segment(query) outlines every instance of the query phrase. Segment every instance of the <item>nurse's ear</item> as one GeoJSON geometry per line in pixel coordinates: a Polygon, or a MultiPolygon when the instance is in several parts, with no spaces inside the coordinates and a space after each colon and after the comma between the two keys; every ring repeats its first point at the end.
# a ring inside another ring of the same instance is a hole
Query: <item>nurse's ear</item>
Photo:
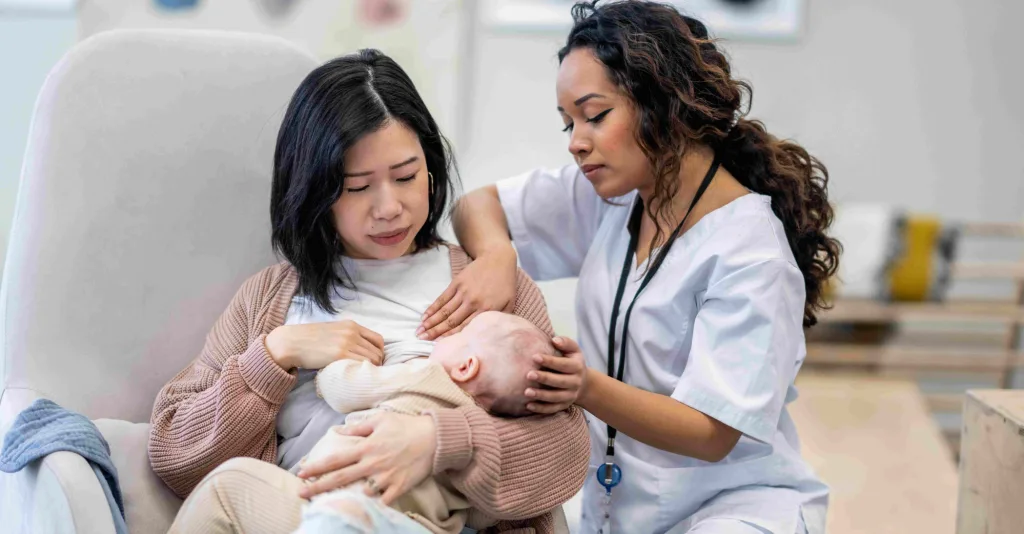
{"type": "Polygon", "coordinates": [[[480,371],[480,361],[477,356],[471,355],[450,370],[450,376],[455,383],[466,383],[472,380],[478,376],[480,371]]]}

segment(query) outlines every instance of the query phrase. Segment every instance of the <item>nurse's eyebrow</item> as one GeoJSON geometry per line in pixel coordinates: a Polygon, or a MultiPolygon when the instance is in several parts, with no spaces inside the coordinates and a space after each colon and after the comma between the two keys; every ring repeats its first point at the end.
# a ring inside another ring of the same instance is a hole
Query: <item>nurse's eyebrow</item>
{"type": "MultiPolygon", "coordinates": [[[[413,156],[408,159],[399,163],[391,165],[389,169],[393,170],[410,164],[419,160],[418,156],[413,156]]],[[[372,171],[366,171],[364,172],[360,172],[346,173],[342,176],[347,177],[354,177],[367,176],[372,174],[372,171]]]]}
{"type": "MultiPolygon", "coordinates": [[[[596,93],[590,93],[575,100],[572,104],[576,107],[580,106],[587,101],[594,98],[606,98],[604,95],[596,93]]],[[[560,105],[557,109],[561,112],[564,112],[564,110],[560,105]]]]}

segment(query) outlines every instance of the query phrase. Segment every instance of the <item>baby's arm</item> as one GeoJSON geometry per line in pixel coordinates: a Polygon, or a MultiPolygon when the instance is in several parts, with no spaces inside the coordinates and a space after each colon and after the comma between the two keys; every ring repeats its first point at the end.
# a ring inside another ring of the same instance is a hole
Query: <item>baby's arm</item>
{"type": "Polygon", "coordinates": [[[341,413],[347,413],[374,408],[379,403],[390,398],[410,384],[418,380],[422,375],[422,367],[408,363],[390,366],[377,366],[365,361],[347,360],[334,361],[318,373],[315,381],[318,395],[322,397],[331,408],[341,413]]]}

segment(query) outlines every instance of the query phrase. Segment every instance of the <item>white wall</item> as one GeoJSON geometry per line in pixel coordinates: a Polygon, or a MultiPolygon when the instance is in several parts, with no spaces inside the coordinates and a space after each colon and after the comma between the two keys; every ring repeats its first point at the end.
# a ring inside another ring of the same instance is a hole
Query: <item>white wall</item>
{"type": "Polygon", "coordinates": [[[1024,161],[1017,156],[1024,144],[1024,70],[1018,57],[1024,41],[1017,22],[1024,13],[1024,3],[1001,0],[906,0],[895,2],[882,0],[832,1],[811,2],[809,37],[796,49],[733,45],[732,49],[740,74],[755,82],[755,113],[781,135],[796,137],[824,160],[834,176],[833,195],[841,201],[877,201],[889,196],[899,206],[959,218],[1018,221],[1024,218],[1024,161]]]}
{"type": "MultiPolygon", "coordinates": [[[[831,194],[835,201],[887,201],[894,205],[951,218],[1014,221],[1024,220],[1024,83],[1024,70],[1015,55],[1024,49],[1024,35],[1018,30],[1024,3],[995,0],[810,0],[805,36],[796,44],[725,43],[737,75],[754,84],[753,117],[763,119],[774,134],[796,139],[826,163],[832,177],[831,194]]],[[[478,28],[471,109],[469,142],[460,155],[467,190],[536,166],[558,165],[570,162],[554,100],[555,53],[564,40],[564,35],[508,34],[489,33],[478,28]]],[[[574,334],[572,311],[573,282],[543,285],[559,332],[574,334]]]]}
{"type": "Polygon", "coordinates": [[[3,72],[0,84],[0,266],[3,263],[28,131],[36,96],[49,70],[75,41],[75,19],[72,13],[8,13],[0,13],[0,68],[3,72]]]}
{"type": "Polygon", "coordinates": [[[212,29],[273,34],[288,39],[325,60],[366,47],[379,48],[399,62],[415,82],[424,99],[445,131],[456,137],[460,47],[460,36],[466,26],[460,0],[406,1],[406,15],[396,23],[369,28],[358,15],[360,3],[350,0],[297,0],[283,17],[270,17],[260,4],[274,0],[201,0],[196,8],[173,11],[158,8],[152,0],[88,0],[81,3],[79,18],[80,35],[84,38],[101,31],[114,29],[163,28],[212,29]]]}

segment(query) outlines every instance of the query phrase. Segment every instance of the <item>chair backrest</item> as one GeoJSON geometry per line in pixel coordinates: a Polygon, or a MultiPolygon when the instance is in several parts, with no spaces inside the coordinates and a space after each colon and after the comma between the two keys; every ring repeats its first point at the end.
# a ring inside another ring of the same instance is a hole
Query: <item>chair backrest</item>
{"type": "Polygon", "coordinates": [[[162,385],[197,356],[211,326],[245,278],[275,261],[269,242],[269,194],[274,143],[283,113],[295,88],[318,61],[285,40],[266,36],[206,31],[116,31],[95,36],[75,46],[48,76],[37,102],[20,183],[0,297],[0,375],[4,392],[0,412],[10,417],[13,399],[30,392],[92,417],[147,422],[156,395],[162,385]]]}

